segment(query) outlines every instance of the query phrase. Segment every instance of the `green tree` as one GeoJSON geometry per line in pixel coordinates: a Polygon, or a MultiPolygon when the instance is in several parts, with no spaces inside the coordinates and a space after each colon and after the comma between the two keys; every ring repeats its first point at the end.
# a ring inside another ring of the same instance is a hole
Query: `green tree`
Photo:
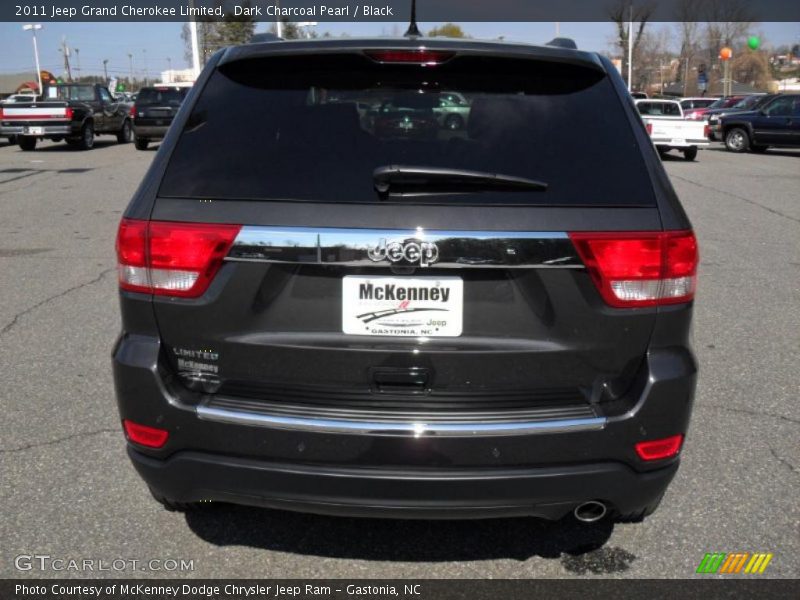
{"type": "Polygon", "coordinates": [[[452,23],[445,23],[442,25],[432,29],[427,33],[428,37],[439,37],[462,38],[468,38],[468,36],[459,25],[452,23]]]}

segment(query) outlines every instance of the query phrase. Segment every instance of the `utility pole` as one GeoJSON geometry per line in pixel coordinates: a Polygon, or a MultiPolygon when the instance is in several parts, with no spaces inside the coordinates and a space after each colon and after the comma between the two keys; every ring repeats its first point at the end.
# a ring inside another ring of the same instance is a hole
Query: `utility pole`
{"type": "Polygon", "coordinates": [[[76,56],[77,68],[76,66],[77,77],[80,78],[81,74],[81,70],[79,54],[79,50],[78,48],[74,48],[75,54],[76,52],[76,56]]]}
{"type": "Polygon", "coordinates": [[[107,68],[107,64],[109,61],[108,59],[104,59],[103,62],[104,74],[106,82],[109,82],[107,68]]]}
{"type": "Polygon", "coordinates": [[[68,81],[72,81],[72,75],[71,68],[69,60],[70,52],[69,46],[67,44],[66,40],[66,36],[62,36],[62,46],[61,50],[64,56],[64,63],[65,69],[67,73],[68,81]]]}
{"type": "Polygon", "coordinates": [[[144,85],[147,86],[148,84],[148,80],[149,76],[147,64],[147,58],[146,49],[141,50],[143,54],[144,72],[144,85]]]}
{"type": "Polygon", "coordinates": [[[629,6],[629,16],[628,39],[628,68],[627,70],[628,88],[629,93],[632,89],[632,59],[633,37],[633,3],[631,2],[629,6]]]}
{"type": "Polygon", "coordinates": [[[38,91],[39,97],[43,97],[41,73],[36,35],[36,31],[42,29],[42,24],[27,24],[23,26],[23,30],[32,32],[35,62],[38,81],[38,91]]]}
{"type": "Polygon", "coordinates": [[[130,72],[130,87],[132,90],[133,86],[134,76],[133,59],[133,55],[132,53],[128,53],[130,72]]]}
{"type": "MultiPolygon", "coordinates": [[[[192,56],[192,67],[195,79],[199,76],[200,70],[199,47],[198,38],[197,23],[195,19],[189,21],[192,56]]],[[[194,0],[191,0],[190,5],[191,9],[194,10],[194,0]]]]}

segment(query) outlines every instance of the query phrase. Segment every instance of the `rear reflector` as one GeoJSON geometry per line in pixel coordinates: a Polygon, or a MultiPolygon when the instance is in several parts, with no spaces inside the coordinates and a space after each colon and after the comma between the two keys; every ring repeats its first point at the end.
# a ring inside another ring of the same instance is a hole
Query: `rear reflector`
{"type": "Polygon", "coordinates": [[[438,65],[447,61],[453,57],[456,53],[429,50],[422,48],[409,50],[374,50],[366,51],[365,54],[373,60],[382,63],[392,63],[415,64],[430,66],[438,65]]]}
{"type": "Polygon", "coordinates": [[[581,232],[569,234],[576,248],[604,301],[610,306],[624,308],[683,303],[693,300],[696,286],[696,271],[699,258],[696,239],[692,231],[670,231],[666,232],[607,232],[597,233],[581,232]]]}
{"type": "Polygon", "coordinates": [[[635,448],[636,452],[640,459],[647,461],[659,460],[673,457],[680,451],[684,435],[681,434],[676,435],[661,439],[636,443],[635,448]]]}
{"type": "Polygon", "coordinates": [[[116,245],[120,287],[125,290],[163,295],[193,298],[203,294],[221,265],[240,229],[241,225],[198,223],[186,223],[124,219],[120,223],[116,245]]]}
{"type": "Polygon", "coordinates": [[[138,424],[128,420],[123,420],[124,429],[128,439],[132,442],[150,448],[162,448],[168,439],[169,434],[166,430],[138,424]]]}

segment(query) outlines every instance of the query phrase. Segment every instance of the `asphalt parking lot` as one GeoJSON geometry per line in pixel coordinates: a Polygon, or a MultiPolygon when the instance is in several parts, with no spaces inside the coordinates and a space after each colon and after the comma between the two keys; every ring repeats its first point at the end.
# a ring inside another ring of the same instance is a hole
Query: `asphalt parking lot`
{"type": "Polygon", "coordinates": [[[797,370],[800,363],[800,151],[771,151],[764,155],[735,155],[718,148],[701,151],[697,163],[675,158],[664,163],[697,231],[702,259],[695,317],[695,346],[701,367],[695,411],[681,469],[658,512],[642,524],[609,525],[549,524],[527,519],[455,522],[363,521],[219,505],[187,515],[163,511],[151,498],[126,457],[112,389],[110,351],[119,327],[113,245],[119,217],[155,153],[139,152],[101,137],[93,151],[83,152],[46,141],[33,153],[0,142],[0,391],[0,577],[117,576],[161,576],[175,573],[131,570],[98,572],[16,570],[15,556],[36,554],[67,559],[192,559],[191,577],[342,577],[532,578],[586,576],[641,577],[691,577],[706,552],[770,552],[775,555],[763,577],[796,577],[800,571],[800,425],[797,370]]]}

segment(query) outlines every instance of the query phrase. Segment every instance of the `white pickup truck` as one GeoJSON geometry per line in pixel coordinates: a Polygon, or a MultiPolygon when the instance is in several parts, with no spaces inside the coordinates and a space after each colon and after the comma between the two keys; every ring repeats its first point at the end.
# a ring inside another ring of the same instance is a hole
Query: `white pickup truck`
{"type": "Polygon", "coordinates": [[[696,158],[699,146],[705,146],[709,144],[707,137],[707,126],[703,121],[686,120],[679,102],[670,100],[647,99],[635,100],[636,105],[653,143],[661,155],[675,148],[682,152],[686,160],[692,160],[696,158]]]}

